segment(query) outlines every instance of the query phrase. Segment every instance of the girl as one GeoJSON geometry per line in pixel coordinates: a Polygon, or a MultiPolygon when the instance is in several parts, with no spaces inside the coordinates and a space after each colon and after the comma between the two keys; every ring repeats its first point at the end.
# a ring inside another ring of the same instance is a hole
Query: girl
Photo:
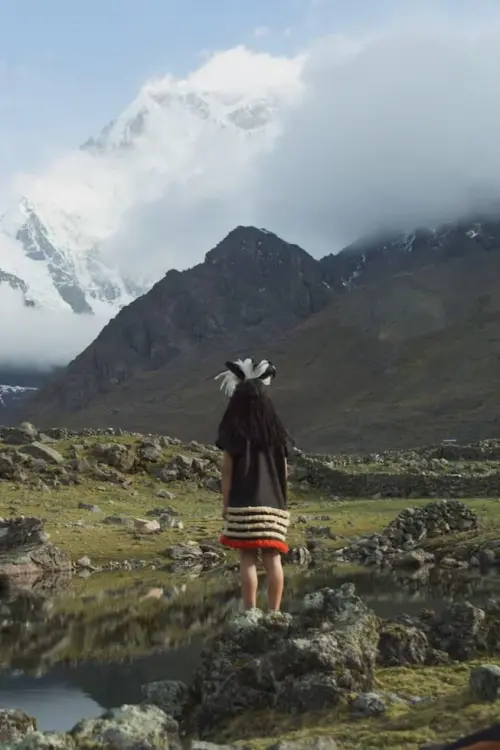
{"type": "Polygon", "coordinates": [[[262,551],[263,562],[267,577],[267,597],[270,610],[280,610],[284,584],[281,553],[287,553],[286,535],[289,522],[289,513],[287,509],[287,434],[265,390],[277,374],[275,367],[266,359],[258,363],[251,359],[226,362],[227,370],[215,376],[222,379],[221,387],[230,398],[228,405],[220,423],[216,445],[223,451],[221,488],[223,500],[222,515],[225,521],[225,528],[220,540],[222,544],[239,550],[242,597],[246,610],[256,606],[258,581],[256,568],[258,549],[262,551]]]}

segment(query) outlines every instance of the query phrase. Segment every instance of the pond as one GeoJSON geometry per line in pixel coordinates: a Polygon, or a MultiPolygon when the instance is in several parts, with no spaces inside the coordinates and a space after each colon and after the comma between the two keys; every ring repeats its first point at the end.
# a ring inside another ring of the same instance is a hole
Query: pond
{"type": "MultiPolygon", "coordinates": [[[[136,656],[103,660],[86,659],[71,666],[55,659],[52,664],[34,670],[33,655],[27,655],[25,669],[22,657],[16,656],[15,665],[0,671],[0,708],[19,708],[36,717],[40,730],[68,731],[79,719],[98,715],[105,709],[128,703],[138,703],[141,699],[141,685],[160,679],[177,679],[188,682],[197,662],[205,637],[239,609],[238,588],[231,578],[210,603],[210,611],[207,616],[207,600],[204,579],[189,584],[194,589],[179,596],[172,611],[171,626],[176,635],[169,647],[140,654],[136,656]],[[179,637],[179,618],[181,614],[186,618],[186,638],[179,637]],[[205,623],[205,629],[198,627],[192,629],[189,617],[205,623]],[[192,606],[199,594],[199,610],[192,606]],[[220,619],[216,616],[220,603],[220,619]]],[[[378,573],[363,571],[344,572],[339,568],[312,569],[289,576],[289,588],[283,607],[292,611],[297,608],[303,595],[324,586],[337,586],[346,581],[354,581],[358,593],[370,607],[382,617],[388,618],[403,613],[416,615],[424,608],[439,610],[450,600],[467,600],[481,605],[489,598],[500,597],[500,575],[495,571],[485,574],[475,571],[418,571],[414,574],[378,573]]],[[[54,622],[49,618],[36,626],[42,630],[54,627],[54,622]]],[[[168,637],[170,622],[167,618],[163,625],[168,637]]],[[[103,596],[103,609],[108,598],[103,596]]],[[[127,644],[123,643],[125,653],[127,644]]]]}

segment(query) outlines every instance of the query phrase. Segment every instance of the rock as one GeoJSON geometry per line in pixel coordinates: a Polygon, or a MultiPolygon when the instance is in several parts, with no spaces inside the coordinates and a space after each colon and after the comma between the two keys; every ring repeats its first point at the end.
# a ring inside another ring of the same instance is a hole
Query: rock
{"type": "Polygon", "coordinates": [[[35,441],[23,447],[23,452],[36,458],[42,459],[50,464],[57,465],[64,463],[64,458],[61,453],[49,446],[36,441],[35,441]]]}
{"type": "MultiPolygon", "coordinates": [[[[473,659],[478,653],[483,652],[487,649],[486,635],[488,628],[485,611],[467,602],[456,602],[451,604],[438,614],[432,614],[426,622],[429,643],[434,647],[449,654],[452,658],[463,661],[473,659]]],[[[491,648],[498,647],[498,643],[492,643],[491,648]]]]}
{"type": "Polygon", "coordinates": [[[221,493],[221,482],[220,478],[214,477],[208,477],[205,481],[204,485],[206,489],[215,493],[221,493]]]}
{"type": "Polygon", "coordinates": [[[379,716],[386,712],[387,708],[386,704],[383,699],[379,694],[372,692],[368,693],[360,693],[350,704],[350,711],[353,716],[361,718],[379,716]]]}
{"type": "Polygon", "coordinates": [[[20,516],[6,520],[0,519],[0,552],[19,548],[28,545],[36,545],[45,542],[47,537],[44,532],[44,524],[41,518],[20,516]]]}
{"type": "MultiPolygon", "coordinates": [[[[165,515],[171,515],[173,516],[178,514],[175,509],[169,506],[165,507],[158,507],[151,510],[146,513],[147,516],[158,517],[165,515]]],[[[169,494],[171,493],[166,493],[169,494]]]]}
{"type": "Polygon", "coordinates": [[[198,544],[194,542],[188,542],[175,545],[167,549],[165,553],[167,556],[174,560],[189,560],[198,559],[203,556],[203,552],[198,544]]]}
{"type": "Polygon", "coordinates": [[[394,567],[409,568],[418,568],[434,562],[435,558],[433,554],[420,549],[416,549],[398,555],[392,560],[392,564],[394,567]]]}
{"type": "Polygon", "coordinates": [[[107,525],[113,525],[132,526],[134,525],[134,521],[128,517],[120,516],[109,516],[103,519],[103,523],[107,525]]]}
{"type": "Polygon", "coordinates": [[[37,517],[27,518],[23,516],[6,520],[0,519],[0,574],[6,576],[14,576],[21,575],[38,577],[43,573],[50,572],[71,571],[72,567],[70,557],[54,545],[46,542],[48,538],[43,529],[43,521],[37,517]]]}
{"type": "Polygon", "coordinates": [[[122,472],[127,472],[131,470],[135,464],[136,458],[134,451],[130,447],[120,443],[102,443],[94,446],[93,455],[101,462],[122,472]]]}
{"type": "Polygon", "coordinates": [[[89,510],[87,511],[94,512],[102,512],[100,508],[96,505],[90,504],[83,502],[79,502],[78,507],[80,509],[89,510]]]}
{"type": "MultiPolygon", "coordinates": [[[[357,540],[344,550],[344,557],[348,560],[378,565],[388,563],[404,567],[418,567],[433,561],[433,556],[423,551],[413,549],[425,539],[478,527],[477,515],[463,503],[457,500],[441,500],[430,503],[419,509],[408,508],[403,511],[379,534],[373,534],[357,540]]],[[[466,563],[452,563],[458,567],[468,567],[466,563]]]]}
{"type": "Polygon", "coordinates": [[[19,709],[0,709],[0,743],[7,742],[20,739],[29,733],[35,731],[37,727],[35,719],[19,709]]]}
{"type": "Polygon", "coordinates": [[[500,698],[500,666],[492,664],[488,664],[472,668],[470,673],[469,684],[471,691],[476,698],[482,701],[489,702],[494,702],[500,698]]]}
{"type": "MultiPolygon", "coordinates": [[[[74,742],[70,735],[66,734],[34,731],[36,732],[28,734],[25,738],[7,745],[3,750],[77,750],[74,742]]],[[[92,746],[89,750],[94,750],[92,746]]]]}
{"type": "Polygon", "coordinates": [[[152,533],[157,532],[161,530],[161,526],[158,520],[151,520],[136,518],[134,521],[134,526],[136,530],[140,533],[152,533]]]}
{"type": "Polygon", "coordinates": [[[37,438],[38,433],[36,427],[30,423],[24,422],[17,427],[7,429],[3,437],[3,442],[10,445],[23,445],[35,441],[37,438]]]}
{"type": "Polygon", "coordinates": [[[90,569],[88,570],[94,569],[94,566],[93,566],[89,557],[85,555],[78,560],[76,562],[76,566],[83,569],[90,569]]]}
{"type": "Polygon", "coordinates": [[[161,498],[163,499],[170,500],[170,501],[175,499],[175,495],[172,493],[166,490],[162,489],[155,491],[155,497],[161,498]]]}
{"type": "Polygon", "coordinates": [[[176,528],[180,530],[184,529],[184,523],[180,519],[173,515],[167,513],[165,514],[161,514],[158,519],[161,529],[176,528]]]}
{"type": "Polygon", "coordinates": [[[178,723],[156,706],[140,705],[142,706],[124,705],[119,708],[109,710],[96,719],[86,719],[80,722],[69,733],[77,745],[93,750],[153,750],[182,750],[178,734],[178,723]]]}
{"type": "Polygon", "coordinates": [[[147,463],[156,462],[163,459],[163,449],[159,442],[154,440],[146,439],[139,444],[137,451],[138,456],[141,461],[147,463]]]}
{"type": "Polygon", "coordinates": [[[415,626],[396,621],[385,621],[381,626],[379,633],[378,654],[378,663],[384,667],[403,666],[425,663],[429,652],[428,638],[423,630],[415,626]]]}
{"type": "Polygon", "coordinates": [[[295,616],[284,613],[263,613],[258,610],[252,610],[232,620],[214,640],[205,647],[194,677],[191,697],[193,705],[197,705],[196,720],[203,733],[224,719],[242,712],[273,708],[294,713],[334,706],[352,691],[365,691],[371,688],[378,643],[377,618],[356,595],[354,585],[345,585],[338,590],[324,589],[305,597],[301,611],[295,616]]]}
{"type": "Polygon", "coordinates": [[[167,714],[177,720],[181,719],[188,700],[189,694],[187,685],[181,681],[171,680],[166,680],[146,684],[141,687],[141,692],[146,703],[157,706],[167,714]]]}

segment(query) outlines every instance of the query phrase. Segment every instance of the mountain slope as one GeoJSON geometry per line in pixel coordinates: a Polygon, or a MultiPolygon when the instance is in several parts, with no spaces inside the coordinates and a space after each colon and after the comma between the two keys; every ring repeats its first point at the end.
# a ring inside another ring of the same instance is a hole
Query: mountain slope
{"type": "Polygon", "coordinates": [[[299,247],[286,243],[271,233],[250,227],[238,227],[206,255],[204,263],[182,273],[172,270],[145,295],[126,308],[105,327],[92,346],[73,361],[64,375],[45,388],[37,401],[42,413],[54,418],[57,411],[72,411],[84,408],[99,394],[108,392],[145,372],[159,370],[172,364],[178,367],[178,360],[192,362],[205,354],[245,346],[257,346],[264,341],[272,341],[327,304],[332,292],[324,282],[318,263],[299,247]]]}
{"type": "Polygon", "coordinates": [[[120,313],[93,343],[61,376],[45,387],[30,405],[28,415],[47,424],[56,422],[78,426],[111,424],[132,429],[166,431],[187,438],[210,440],[223,403],[211,379],[227,357],[249,353],[271,357],[280,370],[272,391],[299,443],[314,450],[377,449],[448,437],[473,437],[491,433],[500,414],[495,395],[500,337],[497,327],[500,313],[500,225],[489,224],[485,240],[465,225],[456,230],[463,243],[446,243],[450,228],[427,233],[428,242],[409,250],[402,238],[388,249],[386,242],[318,261],[271,234],[252,228],[238,228],[206,256],[205,262],[185,273],[170,272],[153,290],[120,313]]]}

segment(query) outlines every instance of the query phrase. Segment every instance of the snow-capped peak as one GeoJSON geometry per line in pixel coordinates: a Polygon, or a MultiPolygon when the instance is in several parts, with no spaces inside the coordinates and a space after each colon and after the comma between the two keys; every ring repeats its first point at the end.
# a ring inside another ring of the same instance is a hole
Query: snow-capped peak
{"type": "Polygon", "coordinates": [[[219,191],[232,187],[222,185],[219,176],[218,147],[222,146],[237,171],[249,165],[257,152],[267,147],[280,132],[275,113],[299,98],[302,92],[300,75],[305,58],[289,59],[254,53],[240,47],[214,56],[201,68],[186,78],[178,80],[168,76],[147,83],[123,113],[81,147],[63,156],[41,175],[23,175],[17,182],[15,202],[0,214],[0,285],[8,283],[22,290],[26,303],[83,312],[113,312],[147,289],[166,268],[149,268],[143,247],[133,248],[141,257],[141,281],[135,271],[127,273],[120,253],[121,237],[126,231],[128,214],[139,206],[164,196],[167,189],[195,193],[199,180],[213,180],[219,191]]]}

